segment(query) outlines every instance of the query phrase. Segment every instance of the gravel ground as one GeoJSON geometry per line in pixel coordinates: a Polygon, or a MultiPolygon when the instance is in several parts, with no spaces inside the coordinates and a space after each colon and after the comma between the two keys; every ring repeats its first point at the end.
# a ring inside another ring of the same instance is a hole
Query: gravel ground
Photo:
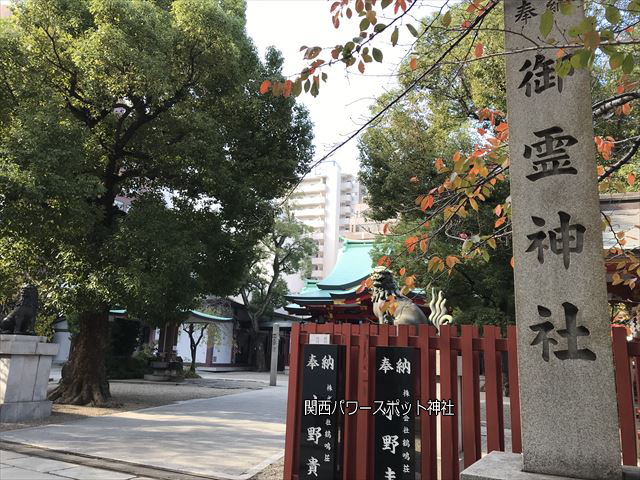
{"type": "MultiPolygon", "coordinates": [[[[209,398],[263,388],[265,384],[255,381],[192,379],[179,383],[146,382],[141,380],[110,381],[110,388],[113,406],[106,408],[53,404],[52,415],[44,419],[25,423],[0,423],[0,432],[44,425],[66,423],[89,417],[106,415],[170,404],[180,401],[203,398],[209,398]]],[[[49,390],[55,388],[56,383],[49,383],[49,390]]]]}

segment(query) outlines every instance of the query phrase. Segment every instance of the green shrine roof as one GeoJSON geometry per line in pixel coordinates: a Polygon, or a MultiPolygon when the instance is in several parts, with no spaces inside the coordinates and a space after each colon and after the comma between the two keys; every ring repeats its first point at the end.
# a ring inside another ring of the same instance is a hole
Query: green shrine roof
{"type": "Polygon", "coordinates": [[[322,290],[343,290],[351,288],[358,285],[371,274],[372,268],[372,262],[370,254],[373,246],[373,241],[369,240],[363,241],[343,239],[343,245],[338,257],[337,261],[331,273],[323,280],[317,283],[317,287],[322,290]]]}
{"type": "Polygon", "coordinates": [[[362,281],[370,275],[373,267],[370,253],[374,242],[370,240],[362,241],[343,239],[343,245],[333,270],[325,279],[320,281],[307,279],[301,291],[297,294],[287,295],[287,298],[295,303],[289,305],[285,308],[298,308],[302,305],[309,304],[331,304],[335,298],[344,298],[355,293],[362,281]]]}

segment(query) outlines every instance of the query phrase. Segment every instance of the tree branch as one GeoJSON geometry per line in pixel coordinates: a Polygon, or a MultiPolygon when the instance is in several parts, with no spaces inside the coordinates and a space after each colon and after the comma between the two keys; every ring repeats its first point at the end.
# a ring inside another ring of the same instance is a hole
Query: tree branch
{"type": "Polygon", "coordinates": [[[620,94],[598,102],[592,106],[594,119],[617,107],[625,104],[633,100],[640,99],[640,91],[633,92],[629,92],[620,94]]]}
{"type": "Polygon", "coordinates": [[[638,138],[632,145],[624,157],[614,164],[607,168],[603,174],[599,176],[598,180],[599,182],[605,179],[614,173],[631,160],[640,147],[640,138],[638,138]]]}

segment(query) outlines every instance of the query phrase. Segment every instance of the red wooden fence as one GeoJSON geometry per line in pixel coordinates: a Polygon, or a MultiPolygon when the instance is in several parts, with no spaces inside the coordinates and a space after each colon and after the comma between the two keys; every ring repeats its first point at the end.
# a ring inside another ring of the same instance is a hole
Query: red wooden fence
{"type": "MultiPolygon", "coordinates": [[[[411,346],[419,348],[420,368],[416,386],[417,398],[424,404],[429,399],[452,399],[456,416],[440,416],[440,439],[437,439],[437,416],[419,415],[421,480],[457,480],[461,471],[482,457],[480,420],[481,412],[480,389],[480,353],[483,352],[487,451],[510,449],[518,454],[522,450],[517,367],[516,327],[508,326],[507,337],[502,338],[498,327],[484,326],[482,338],[475,326],[442,327],[439,336],[432,326],[407,326],[332,324],[294,324],[292,328],[284,471],[284,480],[298,480],[298,448],[300,434],[302,345],[307,344],[311,333],[331,334],[331,343],[346,346],[345,400],[358,400],[359,405],[373,405],[375,388],[375,346],[411,346]],[[511,428],[511,445],[505,445],[505,437],[501,354],[507,354],[511,428]],[[461,356],[461,379],[462,395],[458,396],[458,356],[461,356]],[[440,367],[439,392],[437,394],[436,357],[438,350],[440,367]],[[459,435],[458,417],[462,415],[461,439],[459,435]],[[459,452],[459,441],[464,447],[461,459],[459,452]],[[440,443],[440,462],[437,457],[437,443],[440,443]]],[[[636,466],[637,454],[634,402],[639,400],[640,370],[636,367],[640,358],[640,341],[626,342],[625,328],[613,328],[613,343],[621,432],[623,464],[636,466]]],[[[342,480],[365,480],[373,478],[374,453],[373,442],[374,418],[370,411],[360,410],[354,415],[344,416],[342,444],[342,480]]]]}

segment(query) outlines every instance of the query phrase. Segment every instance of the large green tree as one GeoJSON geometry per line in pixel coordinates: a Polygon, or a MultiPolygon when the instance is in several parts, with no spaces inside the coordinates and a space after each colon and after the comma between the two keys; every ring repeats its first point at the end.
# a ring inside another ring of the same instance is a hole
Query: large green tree
{"type": "Polygon", "coordinates": [[[36,0],[21,2],[10,19],[0,21],[0,284],[2,296],[9,296],[22,280],[37,283],[43,302],[77,322],[78,332],[62,381],[51,397],[59,402],[104,404],[110,398],[104,367],[109,308],[116,305],[126,308],[132,316],[153,324],[181,320],[181,313],[195,307],[202,293],[225,295],[237,289],[252,259],[252,247],[271,227],[270,202],[294,185],[312,156],[311,127],[306,112],[291,99],[260,96],[257,91],[262,77],[279,78],[282,58],[272,50],[263,64],[246,34],[243,0],[36,0]]]}

